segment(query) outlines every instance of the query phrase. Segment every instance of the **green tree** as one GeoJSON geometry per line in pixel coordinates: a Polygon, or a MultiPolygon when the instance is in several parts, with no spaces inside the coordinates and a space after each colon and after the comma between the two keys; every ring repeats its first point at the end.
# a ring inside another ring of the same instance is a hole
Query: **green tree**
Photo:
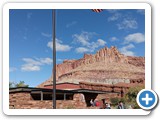
{"type": "Polygon", "coordinates": [[[28,87],[30,85],[26,85],[24,81],[20,81],[19,83],[15,84],[15,87],[28,87]]]}
{"type": "Polygon", "coordinates": [[[137,86],[135,87],[131,87],[128,91],[124,98],[124,101],[128,104],[132,105],[135,109],[140,109],[140,107],[138,105],[136,101],[137,94],[138,94],[140,90],[144,89],[144,86],[137,86]]]}
{"type": "Polygon", "coordinates": [[[9,88],[11,88],[15,87],[15,86],[14,82],[9,82],[9,88]]]}

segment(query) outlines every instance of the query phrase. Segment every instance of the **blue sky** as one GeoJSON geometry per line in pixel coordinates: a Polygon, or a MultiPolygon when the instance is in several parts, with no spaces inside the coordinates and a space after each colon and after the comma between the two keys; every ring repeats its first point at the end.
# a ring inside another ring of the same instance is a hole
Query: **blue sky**
{"type": "MultiPolygon", "coordinates": [[[[103,10],[103,12],[97,13],[93,12],[90,10],[56,10],[56,41],[57,59],[57,63],[61,63],[64,59],[77,59],[83,57],[84,53],[94,54],[98,50],[106,46],[110,48],[112,46],[116,46],[120,52],[126,55],[131,56],[144,56],[145,52],[144,50],[145,44],[145,14],[144,10],[103,10]]],[[[52,48],[53,50],[52,41],[52,10],[10,10],[9,14],[10,14],[10,65],[10,81],[15,82],[24,81],[32,87],[37,85],[50,78],[52,71],[52,48]]]]}

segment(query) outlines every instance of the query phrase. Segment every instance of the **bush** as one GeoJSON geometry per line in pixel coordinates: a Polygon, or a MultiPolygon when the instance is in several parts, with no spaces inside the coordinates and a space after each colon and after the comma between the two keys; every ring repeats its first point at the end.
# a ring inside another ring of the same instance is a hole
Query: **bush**
{"type": "MultiPolygon", "coordinates": [[[[110,101],[113,107],[114,106],[116,108],[117,108],[120,101],[123,101],[121,102],[125,103],[125,98],[119,98],[115,97],[117,98],[110,98],[110,101]]],[[[127,107],[125,106],[124,106],[125,108],[127,107]]],[[[124,105],[125,105],[125,104],[124,103],[124,105]]]]}
{"type": "Polygon", "coordinates": [[[20,81],[20,82],[14,85],[17,87],[28,87],[30,85],[26,85],[24,81],[20,81]]]}
{"type": "Polygon", "coordinates": [[[126,109],[131,107],[129,106],[131,106],[135,109],[140,109],[140,108],[137,103],[136,100],[137,94],[138,94],[140,90],[144,89],[144,86],[137,86],[135,87],[130,88],[123,98],[110,98],[110,101],[113,106],[114,106],[118,105],[119,101],[122,101],[123,102],[126,109]]]}
{"type": "Polygon", "coordinates": [[[111,103],[113,106],[118,105],[119,99],[120,98],[110,98],[111,103]]]}
{"type": "Polygon", "coordinates": [[[124,98],[125,102],[126,103],[131,105],[135,108],[133,109],[140,109],[140,108],[137,103],[136,100],[137,94],[138,94],[140,90],[144,89],[144,86],[136,86],[138,87],[134,87],[130,88],[124,98]]]}
{"type": "Polygon", "coordinates": [[[28,87],[30,86],[24,83],[26,82],[23,81],[18,82],[20,83],[10,82],[9,83],[9,88],[18,87],[28,87]]]}

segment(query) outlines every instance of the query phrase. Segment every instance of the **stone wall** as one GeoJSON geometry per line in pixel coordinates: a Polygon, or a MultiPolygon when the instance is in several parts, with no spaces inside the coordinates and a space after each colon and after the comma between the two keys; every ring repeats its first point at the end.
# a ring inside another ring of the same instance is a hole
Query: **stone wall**
{"type": "MultiPolygon", "coordinates": [[[[9,105],[10,109],[52,109],[52,100],[42,100],[44,101],[38,100],[33,100],[32,97],[29,92],[18,92],[20,93],[16,92],[18,93],[10,93],[9,96],[9,105]]],[[[74,100],[58,100],[56,101],[57,109],[73,109],[77,108],[75,109],[87,108],[86,105],[85,101],[83,97],[83,94],[74,94],[73,99],[74,100]]]]}

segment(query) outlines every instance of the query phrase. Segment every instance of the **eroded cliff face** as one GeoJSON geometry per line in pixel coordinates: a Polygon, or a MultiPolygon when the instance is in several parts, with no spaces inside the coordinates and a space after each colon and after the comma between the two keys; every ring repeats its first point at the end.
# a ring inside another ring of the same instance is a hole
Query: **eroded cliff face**
{"type": "Polygon", "coordinates": [[[140,67],[140,66],[144,68],[145,66],[145,58],[143,57],[139,57],[127,56],[128,62],[128,63],[138,67],[140,67]]]}
{"type": "MultiPolygon", "coordinates": [[[[62,62],[64,63],[58,64],[57,63],[56,70],[56,78],[57,82],[70,82],[77,83],[81,81],[88,81],[92,82],[94,81],[101,82],[106,81],[106,82],[110,79],[115,79],[114,82],[117,78],[117,80],[124,79],[141,79],[145,77],[145,59],[144,57],[140,57],[126,56],[120,53],[117,48],[112,46],[111,48],[106,48],[108,47],[103,48],[96,52],[96,54],[84,54],[83,58],[76,60],[66,60],[62,62]]],[[[41,86],[45,85],[46,84],[51,84],[51,83],[53,76],[51,76],[51,78],[40,85],[41,86]]]]}
{"type": "Polygon", "coordinates": [[[97,63],[101,63],[99,62],[104,63],[102,62],[109,63],[114,63],[112,62],[119,63],[128,63],[128,61],[127,57],[122,54],[118,51],[116,47],[111,47],[110,49],[106,47],[98,51],[97,52],[95,55],[88,54],[84,54],[84,57],[82,59],[76,60],[67,60],[63,61],[63,63],[62,64],[58,64],[57,67],[57,77],[58,77],[71,71],[72,70],[77,68],[78,67],[87,65],[97,63]]]}

